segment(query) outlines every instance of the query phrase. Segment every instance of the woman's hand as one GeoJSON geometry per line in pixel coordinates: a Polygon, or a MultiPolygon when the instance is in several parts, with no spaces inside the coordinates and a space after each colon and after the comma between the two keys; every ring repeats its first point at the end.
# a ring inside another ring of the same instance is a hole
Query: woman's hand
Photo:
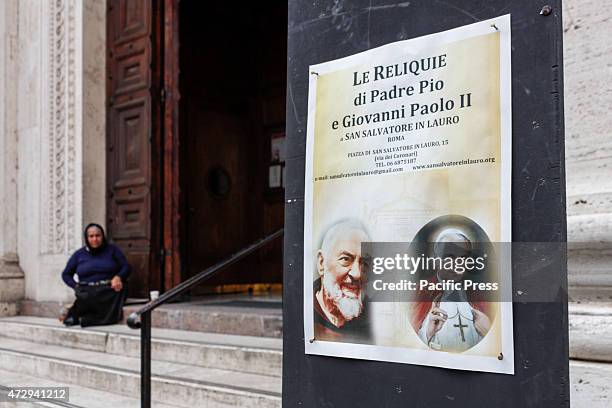
{"type": "Polygon", "coordinates": [[[111,288],[117,292],[121,291],[123,287],[123,285],[120,277],[118,276],[114,276],[111,281],[111,288]]]}

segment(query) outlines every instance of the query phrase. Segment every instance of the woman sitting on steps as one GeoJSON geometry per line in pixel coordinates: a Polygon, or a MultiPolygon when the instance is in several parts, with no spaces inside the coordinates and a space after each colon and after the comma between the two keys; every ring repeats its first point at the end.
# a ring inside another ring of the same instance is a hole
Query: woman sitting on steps
{"type": "Polygon", "coordinates": [[[107,243],[103,229],[100,225],[92,223],[86,227],[84,232],[85,246],[75,252],[70,258],[62,274],[63,281],[69,286],[75,290],[76,299],[72,307],[60,319],[66,326],[70,326],[79,324],[83,327],[90,326],[115,324],[123,318],[123,306],[127,293],[125,286],[126,281],[130,273],[130,268],[124,255],[117,246],[107,243]],[[78,275],[78,282],[74,280],[74,275],[78,275]]]}

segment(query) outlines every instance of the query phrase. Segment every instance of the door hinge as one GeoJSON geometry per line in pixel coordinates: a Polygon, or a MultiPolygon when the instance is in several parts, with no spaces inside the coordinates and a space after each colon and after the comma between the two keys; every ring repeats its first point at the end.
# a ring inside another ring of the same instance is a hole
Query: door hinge
{"type": "Polygon", "coordinates": [[[165,103],[166,97],[166,91],[163,87],[163,89],[161,89],[160,94],[160,99],[161,103],[165,103]]]}

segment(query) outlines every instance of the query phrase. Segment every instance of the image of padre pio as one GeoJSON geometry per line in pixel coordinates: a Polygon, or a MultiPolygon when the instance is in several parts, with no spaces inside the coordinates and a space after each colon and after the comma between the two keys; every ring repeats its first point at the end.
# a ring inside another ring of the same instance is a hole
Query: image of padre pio
{"type": "Polygon", "coordinates": [[[361,242],[368,242],[370,238],[362,224],[355,220],[344,220],[330,227],[325,233],[315,258],[315,266],[318,278],[314,281],[313,294],[314,318],[314,335],[317,340],[352,342],[367,342],[370,337],[369,319],[365,296],[364,260],[361,251],[361,242]]]}
{"type": "Polygon", "coordinates": [[[481,290],[483,284],[490,285],[494,282],[499,282],[493,247],[485,231],[475,222],[467,217],[456,215],[449,215],[435,218],[420,229],[411,246],[412,256],[421,256],[441,261],[429,263],[434,267],[418,270],[419,280],[427,280],[428,286],[417,293],[416,300],[412,305],[411,324],[421,340],[432,350],[451,352],[463,352],[478,344],[488,333],[494,320],[494,301],[498,301],[498,291],[481,290]],[[466,289],[467,280],[481,286],[473,285],[466,289]],[[476,261],[468,262],[473,268],[466,268],[468,258],[476,261]]]}

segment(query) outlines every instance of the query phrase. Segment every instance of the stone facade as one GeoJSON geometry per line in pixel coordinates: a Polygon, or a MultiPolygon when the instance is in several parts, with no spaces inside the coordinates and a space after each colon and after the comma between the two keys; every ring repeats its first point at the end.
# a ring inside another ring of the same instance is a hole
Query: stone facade
{"type": "Polygon", "coordinates": [[[0,73],[0,126],[0,209],[0,274],[0,316],[17,314],[18,308],[18,303],[24,296],[24,275],[19,265],[19,260],[17,252],[17,154],[16,107],[12,102],[16,100],[17,90],[15,82],[18,53],[18,22],[11,18],[15,12],[16,3],[2,2],[0,6],[0,73]]]}
{"type": "Polygon", "coordinates": [[[567,199],[569,258],[568,256],[570,292],[575,298],[612,301],[612,101],[612,44],[610,40],[612,11],[595,0],[568,0],[564,2],[564,41],[566,157],[567,199]]]}
{"type": "Polygon", "coordinates": [[[82,245],[82,226],[92,220],[103,223],[105,214],[105,3],[100,1],[62,0],[45,1],[31,0],[5,0],[0,3],[0,37],[3,42],[0,47],[0,114],[0,164],[3,170],[0,176],[0,198],[3,208],[0,229],[0,279],[11,279],[12,291],[3,281],[0,293],[0,314],[2,302],[14,304],[7,313],[17,313],[15,301],[25,298],[36,301],[65,301],[72,298],[72,293],[61,281],[60,274],[70,253],[82,245]]]}

